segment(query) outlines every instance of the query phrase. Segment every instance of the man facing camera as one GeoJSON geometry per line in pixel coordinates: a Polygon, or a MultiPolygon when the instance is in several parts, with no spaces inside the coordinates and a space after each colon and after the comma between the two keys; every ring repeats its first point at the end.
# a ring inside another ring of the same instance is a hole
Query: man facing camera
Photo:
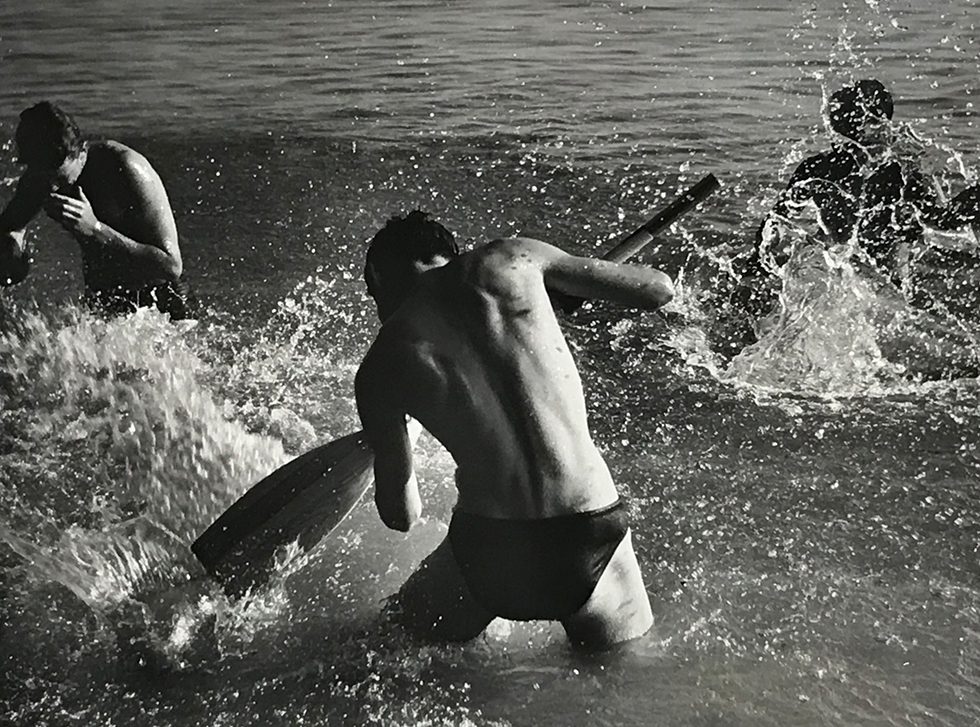
{"type": "Polygon", "coordinates": [[[145,157],[118,141],[85,141],[70,115],[46,100],[22,112],[15,136],[18,163],[26,166],[13,197],[0,215],[0,285],[14,285],[28,276],[31,260],[25,241],[25,229],[41,210],[67,230],[79,244],[87,303],[110,313],[122,313],[143,306],[154,306],[176,319],[192,317],[190,294],[182,278],[183,268],[173,213],[162,181],[145,157]]]}

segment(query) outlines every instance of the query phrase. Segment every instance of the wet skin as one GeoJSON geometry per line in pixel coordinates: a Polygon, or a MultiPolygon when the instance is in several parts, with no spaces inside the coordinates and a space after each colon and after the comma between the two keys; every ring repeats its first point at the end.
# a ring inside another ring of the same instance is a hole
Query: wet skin
{"type": "Polygon", "coordinates": [[[14,195],[0,216],[0,260],[25,254],[24,231],[41,210],[67,230],[79,244],[86,288],[92,291],[110,290],[117,287],[136,289],[159,283],[176,281],[181,275],[182,265],[173,213],[162,181],[145,157],[124,145],[113,141],[90,142],[82,154],[68,159],[57,169],[27,168],[19,181],[14,195]]]}
{"type": "MultiPolygon", "coordinates": [[[[408,298],[387,319],[356,375],[357,408],[375,453],[376,503],[381,519],[391,528],[407,531],[422,514],[405,421],[407,414],[416,419],[448,449],[457,464],[457,510],[481,516],[508,519],[538,519],[600,509],[616,501],[617,495],[610,473],[590,436],[581,381],[548,297],[548,289],[583,298],[603,298],[633,307],[657,308],[672,297],[671,280],[657,270],[572,256],[535,239],[501,239],[420,274],[408,298]]],[[[653,618],[628,534],[614,555],[588,603],[563,625],[576,642],[602,647],[647,631],[653,618]]],[[[446,541],[425,564],[404,590],[421,628],[433,627],[447,638],[469,638],[478,634],[492,617],[468,595],[446,541]]]]}

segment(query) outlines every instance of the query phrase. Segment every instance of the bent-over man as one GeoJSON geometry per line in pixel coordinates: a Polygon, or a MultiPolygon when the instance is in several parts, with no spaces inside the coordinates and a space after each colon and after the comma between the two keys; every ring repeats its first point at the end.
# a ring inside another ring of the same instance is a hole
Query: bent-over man
{"type": "Polygon", "coordinates": [[[191,298],[182,277],[183,267],[174,216],[161,179],[145,157],[117,141],[86,141],[69,115],[50,102],[41,102],[21,113],[15,136],[18,161],[27,166],[18,182],[14,196],[0,215],[0,285],[14,285],[27,277],[31,260],[25,241],[25,229],[42,209],[74,237],[80,248],[87,303],[112,313],[125,312],[140,306],[155,306],[175,319],[191,317],[191,298]]]}

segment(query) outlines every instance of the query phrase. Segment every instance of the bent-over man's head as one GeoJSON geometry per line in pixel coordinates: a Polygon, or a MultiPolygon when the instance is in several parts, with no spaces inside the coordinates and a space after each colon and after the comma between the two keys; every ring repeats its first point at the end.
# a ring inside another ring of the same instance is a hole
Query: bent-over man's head
{"type": "Polygon", "coordinates": [[[59,107],[47,101],[43,101],[21,112],[15,135],[18,162],[37,172],[56,172],[68,161],[80,156],[85,147],[85,141],[73,119],[59,107]]]}
{"type": "Polygon", "coordinates": [[[894,107],[893,97],[878,80],[866,79],[840,89],[830,97],[827,110],[831,128],[838,133],[860,143],[867,143],[877,141],[877,131],[892,118],[894,107]]]}
{"type": "Polygon", "coordinates": [[[416,210],[404,217],[392,217],[373,238],[368,249],[364,274],[368,292],[375,300],[380,318],[384,320],[396,310],[414,286],[419,275],[426,270],[443,265],[459,254],[459,248],[452,233],[439,223],[430,219],[424,211],[416,210]]]}

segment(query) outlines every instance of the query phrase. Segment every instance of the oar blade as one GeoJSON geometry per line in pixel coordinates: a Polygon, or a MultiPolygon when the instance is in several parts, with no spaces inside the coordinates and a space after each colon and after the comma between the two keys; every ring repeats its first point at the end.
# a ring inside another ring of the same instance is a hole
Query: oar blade
{"type": "Polygon", "coordinates": [[[356,432],[309,451],[278,469],[254,485],[212,524],[192,545],[192,551],[210,573],[230,591],[241,592],[254,583],[263,581],[272,569],[274,557],[280,547],[296,541],[303,550],[311,548],[336,527],[357,503],[373,482],[373,455],[361,432],[356,432]]]}

